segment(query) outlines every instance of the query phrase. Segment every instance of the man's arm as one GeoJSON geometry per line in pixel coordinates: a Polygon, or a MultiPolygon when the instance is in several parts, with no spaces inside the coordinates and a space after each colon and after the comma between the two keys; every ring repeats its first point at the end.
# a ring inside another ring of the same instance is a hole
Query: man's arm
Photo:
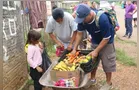
{"type": "Polygon", "coordinates": [[[100,52],[100,49],[101,51],[103,47],[108,43],[109,39],[103,39],[95,50],[96,52],[100,52]]]}
{"type": "Polygon", "coordinates": [[[69,44],[67,48],[69,50],[71,50],[76,37],[77,33],[77,31],[74,31],[71,39],[69,44]]]}
{"type": "Polygon", "coordinates": [[[137,10],[137,7],[136,7],[133,5],[132,4],[133,12],[129,12],[129,14],[133,15],[137,10]]]}
{"type": "Polygon", "coordinates": [[[137,8],[136,6],[132,14],[135,14],[133,13],[137,12],[137,8]]]}
{"type": "Polygon", "coordinates": [[[73,44],[74,40],[75,41],[77,33],[77,31],[74,31],[72,37],[70,41],[70,44],[73,44]]]}
{"type": "Polygon", "coordinates": [[[63,47],[64,46],[59,40],[58,41],[56,37],[53,33],[49,33],[49,35],[55,43],[59,46],[63,47]]]}
{"type": "Polygon", "coordinates": [[[73,51],[70,53],[75,54],[78,46],[82,38],[83,34],[83,32],[79,31],[77,33],[75,42],[73,50],[73,51]]]}
{"type": "Polygon", "coordinates": [[[113,29],[112,26],[110,26],[111,25],[107,16],[106,16],[106,14],[102,14],[100,18],[100,22],[99,23],[100,23],[100,30],[101,30],[101,33],[103,38],[102,41],[99,44],[95,50],[91,52],[92,55],[92,59],[93,57],[97,57],[99,52],[106,46],[106,44],[108,44],[108,43],[111,37],[114,37],[112,36],[113,34],[112,33],[114,33],[114,30],[112,30],[113,29]],[[113,31],[113,32],[112,32],[113,31]]]}
{"type": "Polygon", "coordinates": [[[103,39],[98,46],[94,51],[90,53],[92,55],[92,59],[93,58],[97,57],[99,52],[101,51],[99,50],[102,50],[108,42],[110,40],[108,39],[103,39]]]}

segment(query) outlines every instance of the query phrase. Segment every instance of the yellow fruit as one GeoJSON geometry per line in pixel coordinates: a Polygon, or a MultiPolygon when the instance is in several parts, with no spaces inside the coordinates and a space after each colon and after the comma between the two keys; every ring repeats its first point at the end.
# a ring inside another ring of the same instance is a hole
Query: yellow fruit
{"type": "Polygon", "coordinates": [[[70,69],[70,71],[74,71],[76,67],[74,64],[70,69]]]}
{"type": "Polygon", "coordinates": [[[87,55],[86,58],[88,60],[92,59],[91,58],[91,56],[87,55]]]}
{"type": "Polygon", "coordinates": [[[59,71],[64,71],[61,69],[59,69],[59,71]]]}
{"type": "Polygon", "coordinates": [[[61,68],[63,72],[64,71],[68,71],[64,68],[61,68]]]}
{"type": "Polygon", "coordinates": [[[57,66],[56,68],[55,66],[54,70],[58,70],[57,66]]]}
{"type": "Polygon", "coordinates": [[[65,59],[65,64],[69,64],[70,63],[66,60],[65,59]]]}
{"type": "Polygon", "coordinates": [[[59,66],[61,66],[65,68],[68,66],[62,61],[59,63],[59,66]]]}
{"type": "Polygon", "coordinates": [[[79,62],[80,64],[83,63],[83,59],[82,58],[79,62]]]}
{"type": "Polygon", "coordinates": [[[73,63],[73,67],[74,66],[77,64],[73,63]]]}
{"type": "Polygon", "coordinates": [[[81,62],[86,63],[89,61],[86,59],[85,59],[81,62]]]}
{"type": "Polygon", "coordinates": [[[70,67],[67,67],[68,71],[70,71],[70,67]]]}

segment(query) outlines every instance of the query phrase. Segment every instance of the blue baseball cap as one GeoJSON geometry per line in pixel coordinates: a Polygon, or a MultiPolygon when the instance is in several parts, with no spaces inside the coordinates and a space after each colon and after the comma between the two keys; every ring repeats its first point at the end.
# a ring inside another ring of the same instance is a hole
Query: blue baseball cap
{"type": "Polygon", "coordinates": [[[90,13],[91,9],[88,5],[84,4],[79,4],[77,7],[76,13],[75,22],[80,23],[82,23],[87,15],[90,13]]]}

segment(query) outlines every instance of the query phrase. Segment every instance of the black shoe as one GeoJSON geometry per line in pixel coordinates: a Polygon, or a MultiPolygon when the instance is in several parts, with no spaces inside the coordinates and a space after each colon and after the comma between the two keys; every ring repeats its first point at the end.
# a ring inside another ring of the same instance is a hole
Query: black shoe
{"type": "Polygon", "coordinates": [[[127,35],[122,36],[125,37],[127,37],[127,35]]]}
{"type": "Polygon", "coordinates": [[[132,38],[130,37],[132,36],[128,36],[128,39],[132,38]]]}

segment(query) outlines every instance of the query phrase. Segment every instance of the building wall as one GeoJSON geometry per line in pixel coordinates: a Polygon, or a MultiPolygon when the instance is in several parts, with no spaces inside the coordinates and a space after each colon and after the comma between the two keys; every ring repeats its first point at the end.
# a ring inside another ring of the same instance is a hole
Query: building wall
{"type": "Polygon", "coordinates": [[[3,90],[17,90],[24,84],[28,77],[27,66],[26,58],[26,54],[24,52],[24,30],[26,30],[26,27],[29,27],[24,24],[23,19],[21,8],[21,2],[19,1],[3,1],[3,90]]]}

